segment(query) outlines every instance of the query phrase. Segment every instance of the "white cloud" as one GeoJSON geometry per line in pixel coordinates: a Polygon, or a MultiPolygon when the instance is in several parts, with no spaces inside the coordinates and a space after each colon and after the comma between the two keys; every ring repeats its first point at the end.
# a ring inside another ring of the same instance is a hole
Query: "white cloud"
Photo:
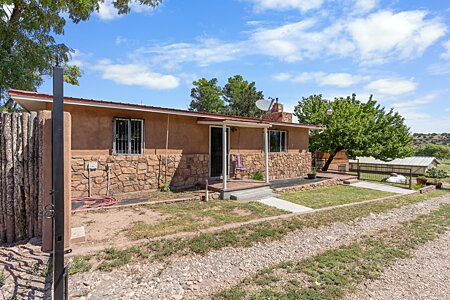
{"type": "MultiPolygon", "coordinates": [[[[113,5],[112,0],[105,0],[105,1],[99,4],[99,10],[97,13],[98,17],[102,20],[108,21],[120,18],[124,15],[118,15],[118,11],[113,5]]],[[[142,5],[135,1],[131,1],[129,5],[130,9],[131,12],[140,13],[147,13],[153,11],[154,8],[150,6],[146,5],[142,5]]]]}
{"type": "Polygon", "coordinates": [[[352,58],[363,64],[382,63],[392,60],[398,60],[411,59],[421,55],[427,48],[438,40],[446,31],[446,26],[437,19],[429,19],[425,11],[407,11],[396,13],[389,11],[379,11],[363,17],[344,16],[338,20],[324,26],[321,18],[311,18],[274,27],[261,26],[247,33],[248,37],[242,40],[228,41],[223,41],[213,38],[200,38],[197,43],[178,43],[141,48],[136,51],[134,55],[142,55],[156,63],[161,63],[168,68],[172,68],[184,63],[193,62],[201,66],[235,60],[247,56],[261,55],[287,62],[297,62],[307,59],[352,58]]]}
{"type": "Polygon", "coordinates": [[[432,75],[445,75],[450,74],[450,62],[444,62],[446,63],[441,63],[433,64],[428,67],[428,72],[432,75]]]}
{"type": "Polygon", "coordinates": [[[411,92],[416,90],[417,84],[411,80],[407,80],[399,78],[383,78],[385,79],[380,79],[370,82],[365,88],[372,93],[376,93],[384,95],[399,95],[411,92]]]}
{"type": "Polygon", "coordinates": [[[435,100],[438,95],[438,93],[432,93],[413,100],[398,102],[393,103],[391,107],[398,108],[412,108],[423,105],[431,103],[435,100]]]}
{"type": "Polygon", "coordinates": [[[209,38],[207,39],[201,39],[198,44],[182,43],[178,43],[147,48],[140,48],[135,51],[134,55],[141,56],[151,55],[154,63],[162,64],[166,68],[170,69],[175,67],[179,64],[187,62],[194,62],[201,66],[206,66],[211,64],[229,61],[233,60],[243,52],[244,47],[240,47],[239,44],[221,42],[221,41],[209,38]]]}
{"type": "Polygon", "coordinates": [[[84,59],[87,55],[79,50],[78,49],[74,49],[74,52],[71,53],[71,58],[69,62],[68,61],[68,65],[75,65],[79,67],[82,67],[84,64],[84,59]]]}
{"type": "Polygon", "coordinates": [[[120,15],[119,15],[116,8],[115,9],[112,3],[112,0],[107,0],[104,2],[99,4],[99,10],[97,13],[98,17],[103,20],[107,21],[120,18],[122,16],[120,15]]]}
{"type": "Polygon", "coordinates": [[[273,78],[279,81],[289,81],[299,83],[311,82],[311,81],[315,82],[319,85],[324,86],[332,86],[344,88],[345,87],[349,87],[359,83],[370,79],[370,77],[366,76],[355,75],[347,73],[335,73],[313,72],[304,72],[300,74],[295,76],[290,74],[284,73],[279,73],[274,75],[273,78]]]}
{"type": "Polygon", "coordinates": [[[320,8],[325,0],[249,0],[254,3],[255,9],[258,11],[273,10],[282,11],[295,9],[303,12],[311,10],[320,8]]]}
{"type": "Polygon", "coordinates": [[[444,59],[450,59],[450,40],[447,40],[444,44],[445,52],[440,56],[444,59]]]}
{"type": "Polygon", "coordinates": [[[372,10],[377,6],[378,2],[378,0],[355,0],[355,4],[354,9],[356,10],[360,13],[367,12],[372,10]]]}
{"type": "Polygon", "coordinates": [[[383,62],[390,57],[397,56],[402,59],[407,59],[419,56],[431,45],[446,33],[446,26],[436,19],[426,19],[427,12],[423,11],[407,11],[396,13],[389,11],[380,11],[369,15],[367,18],[359,18],[349,23],[348,30],[353,40],[359,51],[361,60],[372,62],[383,62]]]}
{"type": "Polygon", "coordinates": [[[98,62],[93,68],[93,69],[101,72],[101,78],[111,80],[115,83],[132,86],[141,86],[146,88],[159,90],[176,88],[179,84],[179,79],[172,75],[164,75],[159,73],[153,72],[145,65],[136,63],[124,64],[115,64],[110,61],[105,59],[98,62]]]}

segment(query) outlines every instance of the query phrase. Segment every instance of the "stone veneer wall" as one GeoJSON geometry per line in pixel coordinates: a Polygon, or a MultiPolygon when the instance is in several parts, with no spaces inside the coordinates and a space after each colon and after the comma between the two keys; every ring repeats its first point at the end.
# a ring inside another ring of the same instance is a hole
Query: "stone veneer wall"
{"type": "MultiPolygon", "coordinates": [[[[311,169],[311,152],[304,152],[300,153],[269,153],[269,174],[270,180],[275,179],[279,179],[299,177],[305,176],[311,169]]],[[[259,153],[257,154],[240,154],[242,167],[248,169],[244,172],[240,172],[242,178],[246,179],[249,178],[252,172],[259,171],[264,174],[264,153],[259,153]]],[[[232,154],[231,159],[233,168],[231,173],[233,177],[237,159],[236,154],[232,154]]]]}
{"type": "Polygon", "coordinates": [[[322,188],[326,187],[330,187],[343,184],[343,181],[339,179],[327,179],[325,180],[311,183],[307,184],[293,186],[278,188],[272,189],[277,193],[291,192],[298,191],[304,191],[322,188]]]}
{"type": "Polygon", "coordinates": [[[164,184],[165,176],[165,172],[167,169],[167,179],[172,187],[178,188],[194,186],[199,182],[203,182],[208,176],[209,155],[205,154],[178,154],[176,155],[167,155],[167,166],[165,165],[166,160],[164,155],[124,156],[76,156],[72,157],[72,196],[77,197],[88,196],[88,170],[87,168],[89,161],[98,161],[98,169],[91,172],[91,189],[92,195],[105,195],[107,188],[107,165],[110,165],[110,193],[113,194],[157,189],[164,184]]]}

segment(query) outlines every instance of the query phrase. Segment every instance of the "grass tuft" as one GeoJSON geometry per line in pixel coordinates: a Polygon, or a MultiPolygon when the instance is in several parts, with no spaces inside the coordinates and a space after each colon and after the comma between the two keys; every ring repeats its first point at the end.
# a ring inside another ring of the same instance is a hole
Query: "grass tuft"
{"type": "Polygon", "coordinates": [[[70,264],[69,271],[69,275],[73,275],[78,273],[81,272],[85,272],[89,271],[92,267],[92,264],[91,266],[90,261],[91,257],[89,256],[76,256],[78,257],[74,257],[72,263],[70,264]]]}

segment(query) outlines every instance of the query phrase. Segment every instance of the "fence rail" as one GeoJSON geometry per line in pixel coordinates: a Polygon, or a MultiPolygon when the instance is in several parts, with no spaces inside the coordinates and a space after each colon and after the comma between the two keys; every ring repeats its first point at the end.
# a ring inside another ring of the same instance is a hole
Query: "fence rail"
{"type": "Polygon", "coordinates": [[[363,165],[359,163],[353,164],[355,163],[350,164],[350,172],[357,172],[358,179],[363,180],[377,181],[384,182],[392,183],[397,185],[408,186],[411,190],[413,181],[413,173],[411,168],[405,168],[393,166],[377,165],[363,165]],[[397,182],[390,182],[389,179],[392,180],[396,178],[397,182]]]}
{"type": "Polygon", "coordinates": [[[42,193],[38,178],[41,177],[41,161],[40,156],[41,140],[39,137],[41,133],[40,127],[36,113],[2,113],[0,115],[0,244],[5,242],[10,243],[41,235],[42,227],[42,193]]]}

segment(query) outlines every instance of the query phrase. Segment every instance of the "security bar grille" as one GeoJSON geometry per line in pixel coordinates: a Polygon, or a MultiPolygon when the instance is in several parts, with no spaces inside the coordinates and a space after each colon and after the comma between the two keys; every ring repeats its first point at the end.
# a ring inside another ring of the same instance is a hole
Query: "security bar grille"
{"type": "Polygon", "coordinates": [[[143,120],[138,119],[134,119],[114,118],[114,153],[117,155],[122,155],[143,154],[143,120]]]}

